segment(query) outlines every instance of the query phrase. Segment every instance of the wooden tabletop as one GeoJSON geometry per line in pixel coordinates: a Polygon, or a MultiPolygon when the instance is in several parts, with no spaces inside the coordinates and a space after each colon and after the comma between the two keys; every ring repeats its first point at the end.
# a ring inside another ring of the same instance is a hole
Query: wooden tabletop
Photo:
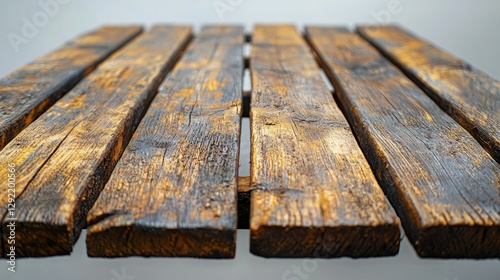
{"type": "Polygon", "coordinates": [[[83,228],[88,227],[86,239],[89,257],[163,256],[171,257],[234,258],[238,228],[250,228],[250,252],[261,257],[295,258],[376,257],[397,255],[403,230],[420,257],[441,258],[500,258],[500,82],[454,56],[398,26],[362,26],[353,31],[340,27],[306,27],[304,34],[292,25],[258,25],[247,35],[240,26],[206,26],[196,33],[187,25],[159,25],[145,31],[139,26],[107,26],[77,37],[73,41],[0,79],[0,177],[6,182],[0,190],[0,214],[2,218],[0,256],[15,250],[17,257],[39,257],[70,254],[83,228]],[[238,177],[241,119],[249,116],[251,124],[250,177],[238,177]],[[251,74],[251,91],[242,90],[245,70],[251,74]],[[334,85],[331,93],[321,73],[334,85]],[[244,54],[244,48],[251,48],[249,56],[244,54]]]}

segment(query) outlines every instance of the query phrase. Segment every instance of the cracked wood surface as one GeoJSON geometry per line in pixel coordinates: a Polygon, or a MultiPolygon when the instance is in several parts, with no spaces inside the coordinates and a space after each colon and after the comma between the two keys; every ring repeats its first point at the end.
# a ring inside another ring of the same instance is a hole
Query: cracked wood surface
{"type": "Polygon", "coordinates": [[[398,218],[385,197],[352,133],[348,124],[322,80],[319,69],[306,43],[293,26],[256,26],[252,38],[251,70],[253,87],[251,105],[251,215],[250,219],[251,239],[251,252],[264,257],[365,257],[394,255],[398,252],[400,235],[398,218]]]}
{"type": "Polygon", "coordinates": [[[436,47],[429,43],[410,34],[398,26],[368,26],[366,27],[358,27],[359,34],[372,44],[383,54],[387,57],[428,94],[440,107],[450,115],[476,138],[496,161],[500,163],[500,82],[494,79],[485,73],[447,52],[436,47]]]}
{"type": "Polygon", "coordinates": [[[143,29],[138,26],[121,27],[117,26],[108,26],[78,37],[64,46],[16,70],[0,80],[0,150],[20,132],[51,106],[108,56],[139,34],[143,29]]]}
{"type": "Polygon", "coordinates": [[[161,86],[159,92],[130,142],[106,186],[88,216],[87,250],[90,257],[155,256],[221,258],[234,258],[237,223],[237,179],[242,89],[243,61],[242,47],[244,42],[243,27],[211,26],[202,29],[171,74],[161,86]]]}
{"type": "MultiPolygon", "coordinates": [[[[69,254],[85,223],[85,216],[100,192],[138,123],[155,94],[157,87],[173,64],[178,55],[190,38],[190,27],[157,26],[134,40],[112,56],[8,144],[0,153],[0,163],[14,163],[16,167],[16,248],[16,257],[33,257],[69,254]]],[[[6,230],[7,188],[0,188],[0,214],[4,216],[2,228],[6,230]]],[[[0,168],[0,178],[7,178],[7,169],[0,168]]],[[[3,246],[7,248],[7,234],[3,235],[3,246]]]]}
{"type": "Polygon", "coordinates": [[[321,28],[309,27],[306,32],[311,44],[318,54],[327,74],[334,85],[340,105],[351,125],[360,144],[378,179],[399,215],[406,233],[420,257],[466,258],[500,258],[500,167],[470,134],[442,110],[417,86],[360,36],[341,28],[321,28]]]}

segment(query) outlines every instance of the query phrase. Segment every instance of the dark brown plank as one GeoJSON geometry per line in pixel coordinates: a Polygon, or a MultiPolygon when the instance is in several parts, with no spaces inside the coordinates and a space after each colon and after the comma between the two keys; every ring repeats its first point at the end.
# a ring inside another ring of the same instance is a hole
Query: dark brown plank
{"type": "Polygon", "coordinates": [[[318,67],[306,43],[293,26],[258,26],[254,29],[251,63],[253,83],[251,116],[251,212],[250,221],[252,253],[266,257],[364,257],[394,255],[398,252],[400,235],[398,219],[378,184],[351,131],[348,124],[323,81],[318,67]]]}
{"type": "Polygon", "coordinates": [[[0,150],[9,142],[23,129],[31,123],[51,106],[85,76],[107,57],[119,48],[142,32],[142,28],[138,26],[122,27],[108,26],[78,37],[61,48],[38,59],[18,69],[0,80],[0,150]]]}
{"type": "MultiPolygon", "coordinates": [[[[158,85],[172,66],[177,56],[190,38],[190,27],[158,26],[140,36],[105,62],[8,144],[0,153],[0,162],[12,163],[16,165],[16,252],[17,256],[33,257],[63,254],[69,254],[85,223],[86,214],[98,196],[138,123],[155,94],[158,85]]],[[[0,188],[0,209],[3,217],[3,230],[8,222],[6,212],[6,188],[0,188]]],[[[2,168],[0,172],[0,178],[7,178],[6,169],[2,168]]],[[[6,234],[3,245],[7,246],[6,234]]]]}
{"type": "Polygon", "coordinates": [[[500,82],[462,60],[422,39],[410,34],[398,26],[369,26],[358,28],[359,34],[367,40],[397,66],[434,100],[438,105],[474,136],[496,161],[500,163],[500,82]]]}
{"type": "Polygon", "coordinates": [[[158,94],[138,128],[107,184],[88,216],[87,250],[90,257],[150,256],[232,258],[235,253],[235,238],[237,226],[237,202],[238,154],[240,126],[243,65],[242,47],[244,40],[243,27],[211,26],[202,29],[200,34],[190,46],[172,73],[161,86],[158,94]]]}
{"type": "Polygon", "coordinates": [[[500,257],[500,167],[471,135],[442,110],[423,92],[373,47],[359,36],[344,29],[311,27],[307,29],[307,36],[320,58],[327,74],[334,85],[340,105],[351,125],[360,144],[378,179],[399,215],[406,233],[419,255],[423,257],[478,258],[500,257]]]}
{"type": "Polygon", "coordinates": [[[240,176],[238,179],[238,229],[249,229],[250,211],[250,198],[251,194],[250,189],[250,176],[240,176]]]}

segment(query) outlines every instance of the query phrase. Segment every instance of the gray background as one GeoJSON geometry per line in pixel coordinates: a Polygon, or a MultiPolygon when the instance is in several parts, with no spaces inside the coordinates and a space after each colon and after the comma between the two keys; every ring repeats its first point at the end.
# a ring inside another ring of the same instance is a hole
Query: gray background
{"type": "MultiPolygon", "coordinates": [[[[411,30],[459,56],[498,79],[500,75],[500,37],[497,30],[500,25],[500,1],[426,0],[399,0],[396,11],[387,9],[393,0],[373,0],[351,1],[329,0],[317,1],[295,0],[222,0],[172,1],[150,0],[135,1],[103,0],[64,0],[65,4],[58,4],[58,11],[49,16],[46,22],[38,26],[36,32],[16,49],[9,41],[9,33],[22,36],[23,18],[33,23],[33,15],[43,10],[37,0],[0,0],[0,77],[59,46],[76,35],[103,24],[123,24],[138,23],[148,27],[155,23],[183,23],[190,24],[197,29],[204,23],[241,23],[250,31],[252,24],[265,22],[294,23],[300,28],[305,24],[346,25],[351,27],[356,23],[384,23],[389,20],[400,23],[411,30]],[[215,5],[229,5],[230,10],[218,14],[215,5]]],[[[249,253],[249,230],[239,230],[236,260],[202,260],[192,259],[134,258],[107,260],[86,258],[84,233],[77,244],[73,256],[19,260],[16,274],[8,272],[6,263],[0,264],[0,279],[96,279],[111,280],[174,279],[358,279],[382,280],[399,279],[433,279],[446,280],[485,279],[500,280],[500,262],[496,260],[426,260],[418,258],[404,237],[400,253],[397,257],[357,260],[346,259],[322,260],[298,259],[280,260],[255,257],[249,253]],[[294,267],[298,267],[304,274],[293,274],[294,267]]],[[[249,135],[248,119],[244,119],[243,126],[240,175],[248,175],[249,135]]]]}
{"type": "Polygon", "coordinates": [[[136,1],[118,0],[64,0],[68,4],[61,4],[58,12],[48,20],[47,24],[39,28],[35,36],[19,46],[19,52],[15,52],[6,36],[10,32],[21,34],[24,16],[31,21],[34,14],[42,9],[37,2],[51,0],[0,0],[0,77],[18,67],[59,46],[79,33],[88,31],[102,24],[117,23],[137,23],[149,26],[154,23],[186,23],[198,27],[204,23],[244,23],[249,31],[253,23],[266,22],[295,23],[299,26],[306,24],[332,24],[352,26],[356,23],[374,23],[380,21],[374,14],[380,14],[393,1],[399,1],[400,13],[391,13],[390,20],[401,23],[418,34],[427,38],[485,71],[494,77],[500,78],[500,57],[497,52],[500,48],[500,38],[498,30],[500,26],[500,0],[366,0],[309,0],[179,0],[175,1],[163,0],[140,0],[136,1]],[[231,10],[219,15],[214,7],[214,3],[235,3],[231,10]]]}

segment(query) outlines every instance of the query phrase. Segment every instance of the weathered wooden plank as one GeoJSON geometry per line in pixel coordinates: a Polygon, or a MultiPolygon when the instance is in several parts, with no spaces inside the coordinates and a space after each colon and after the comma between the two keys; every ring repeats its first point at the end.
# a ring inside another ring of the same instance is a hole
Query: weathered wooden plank
{"type": "Polygon", "coordinates": [[[445,111],[474,136],[496,161],[500,163],[500,82],[494,79],[485,73],[447,52],[436,47],[429,43],[410,34],[399,27],[390,26],[376,26],[358,27],[358,33],[367,40],[399,68],[418,85],[445,111]]]}
{"type": "Polygon", "coordinates": [[[258,26],[254,29],[251,62],[253,84],[251,118],[252,147],[251,152],[251,214],[250,221],[252,253],[267,257],[337,257],[341,256],[362,257],[393,255],[398,252],[400,235],[398,219],[378,184],[344,117],[322,80],[320,71],[306,43],[293,26],[258,26]]]}
{"type": "Polygon", "coordinates": [[[233,258],[235,253],[235,237],[237,225],[237,184],[243,65],[242,47],[244,40],[243,28],[231,26],[211,26],[203,28],[166,81],[160,86],[160,90],[129,144],[106,186],[88,216],[87,250],[90,257],[152,256],[203,257],[208,258],[233,258]]]}
{"type": "MultiPolygon", "coordinates": [[[[190,37],[190,27],[157,26],[135,40],[110,58],[9,143],[0,153],[0,162],[16,164],[16,184],[16,252],[17,256],[35,257],[70,253],[73,245],[85,223],[86,214],[99,194],[143,114],[152,99],[160,82],[172,66],[178,54],[187,43],[190,37]]],[[[0,188],[0,209],[3,217],[3,229],[7,222],[8,215],[4,215],[7,207],[5,188],[0,188]]],[[[0,178],[7,178],[6,169],[0,168],[0,178]]],[[[3,243],[7,247],[7,238],[4,234],[3,243]]]]}
{"type": "Polygon", "coordinates": [[[22,130],[31,123],[51,106],[85,76],[107,57],[140,33],[143,29],[139,26],[119,27],[109,26],[104,27],[75,39],[59,49],[40,58],[31,63],[20,68],[0,80],[0,150],[22,130]]]}
{"type": "Polygon", "coordinates": [[[326,71],[334,86],[341,107],[350,123],[361,146],[377,177],[402,221],[406,233],[419,255],[423,257],[442,257],[477,258],[500,257],[500,167],[470,134],[444,112],[423,92],[373,47],[359,36],[344,29],[311,27],[307,29],[307,36],[319,55],[326,71]]]}

